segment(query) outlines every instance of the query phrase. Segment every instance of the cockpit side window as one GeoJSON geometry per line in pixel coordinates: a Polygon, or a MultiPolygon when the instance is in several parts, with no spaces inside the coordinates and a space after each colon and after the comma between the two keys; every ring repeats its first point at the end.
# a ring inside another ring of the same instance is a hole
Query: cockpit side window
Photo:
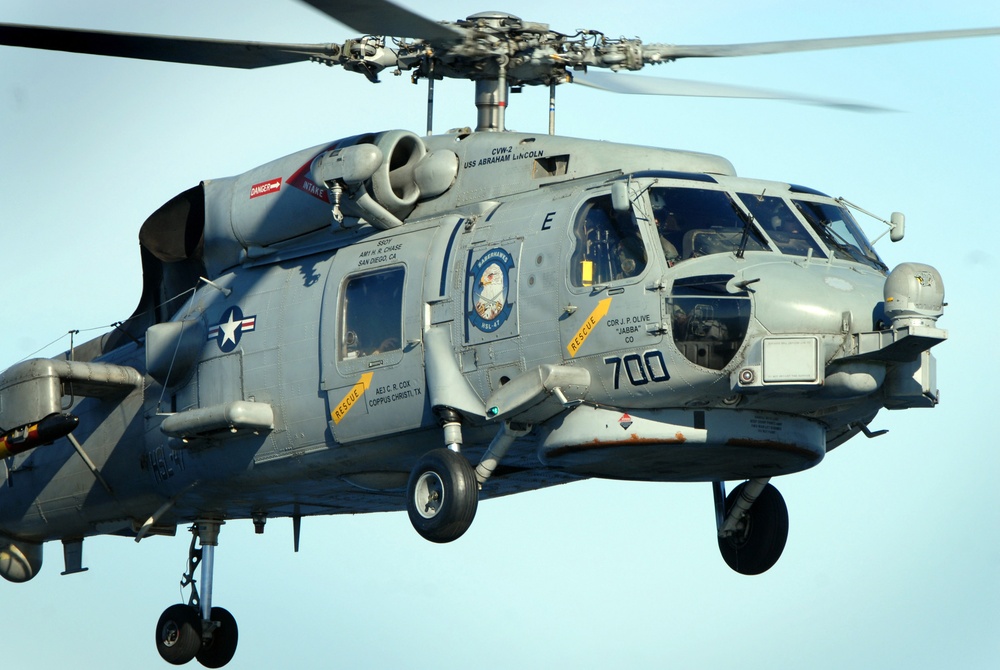
{"type": "Polygon", "coordinates": [[[635,217],[631,212],[619,213],[613,211],[611,195],[603,195],[586,202],[578,213],[574,227],[576,245],[571,261],[571,281],[574,286],[581,287],[604,284],[637,276],[643,272],[647,263],[646,252],[635,217]]]}
{"type": "Polygon", "coordinates": [[[738,196],[781,253],[802,256],[809,255],[810,249],[815,257],[826,257],[819,244],[805,229],[802,223],[783,198],[779,197],[740,193],[738,196]]]}
{"type": "Polygon", "coordinates": [[[405,272],[402,266],[350,276],[345,282],[341,302],[340,344],[339,349],[341,360],[351,359],[400,350],[402,331],[402,300],[405,272]]]}
{"type": "Polygon", "coordinates": [[[863,263],[884,272],[888,269],[875,252],[851,214],[842,207],[829,203],[801,200],[797,200],[793,202],[801,214],[832,252],[835,258],[863,263]]]}
{"type": "Polygon", "coordinates": [[[734,275],[710,275],[683,278],[674,282],[668,304],[671,314],[671,329],[674,341],[679,351],[692,363],[713,370],[722,370],[734,359],[747,335],[751,314],[751,304],[748,292],[730,293],[725,287],[734,275]]]}
{"type": "Polygon", "coordinates": [[[753,251],[768,250],[767,244],[757,228],[744,219],[745,214],[740,210],[729,194],[723,191],[673,187],[654,187],[649,190],[652,210],[664,255],[669,265],[694,257],[718,253],[735,252],[739,250],[745,230],[749,232],[744,250],[753,251]]]}

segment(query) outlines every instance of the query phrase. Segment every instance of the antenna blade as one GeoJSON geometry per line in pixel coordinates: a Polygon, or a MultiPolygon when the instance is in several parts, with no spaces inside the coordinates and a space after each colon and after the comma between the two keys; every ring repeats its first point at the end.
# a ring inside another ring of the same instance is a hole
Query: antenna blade
{"type": "Polygon", "coordinates": [[[465,38],[465,31],[457,26],[435,22],[386,0],[302,0],[332,18],[364,34],[383,36],[407,37],[420,39],[437,44],[459,42],[465,38]]]}
{"type": "Polygon", "coordinates": [[[891,111],[887,109],[853,102],[807,96],[785,92],[724,84],[626,74],[616,74],[604,72],[590,72],[585,74],[577,72],[573,76],[573,82],[596,89],[625,94],[741,98],[784,100],[851,111],[862,112],[891,111]]]}
{"type": "Polygon", "coordinates": [[[313,58],[335,59],[340,50],[331,45],[285,44],[167,36],[0,23],[0,44],[11,46],[136,59],[211,66],[249,69],[307,61],[313,58]]]}
{"type": "Polygon", "coordinates": [[[644,62],[696,57],[733,57],[810,51],[926,41],[1000,35],[1000,27],[987,28],[948,30],[834,38],[827,38],[721,45],[676,45],[654,44],[643,46],[644,62]]]}

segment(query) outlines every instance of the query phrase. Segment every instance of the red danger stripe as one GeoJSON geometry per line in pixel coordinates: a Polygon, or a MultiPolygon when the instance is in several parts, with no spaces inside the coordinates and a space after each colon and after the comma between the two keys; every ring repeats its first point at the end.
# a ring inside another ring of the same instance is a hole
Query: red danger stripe
{"type": "Polygon", "coordinates": [[[251,199],[279,191],[283,180],[279,177],[271,180],[253,185],[250,190],[250,197],[251,199]]]}

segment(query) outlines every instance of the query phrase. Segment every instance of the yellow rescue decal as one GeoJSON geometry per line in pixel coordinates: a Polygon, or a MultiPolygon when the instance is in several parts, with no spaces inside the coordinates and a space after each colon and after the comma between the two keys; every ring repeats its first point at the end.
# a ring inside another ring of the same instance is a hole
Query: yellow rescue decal
{"type": "Polygon", "coordinates": [[[358,382],[354,385],[331,413],[333,419],[336,425],[343,419],[356,402],[370,386],[373,372],[363,373],[358,382]]]}
{"type": "Polygon", "coordinates": [[[613,298],[609,297],[599,301],[597,306],[588,317],[567,346],[570,355],[574,358],[577,353],[600,320],[608,313],[612,299],[613,298]]]}

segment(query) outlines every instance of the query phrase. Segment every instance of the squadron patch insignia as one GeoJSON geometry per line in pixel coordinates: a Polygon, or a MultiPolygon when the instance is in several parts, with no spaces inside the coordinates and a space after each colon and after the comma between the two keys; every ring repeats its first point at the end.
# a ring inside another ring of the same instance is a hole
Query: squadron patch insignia
{"type": "Polygon", "coordinates": [[[513,256],[504,249],[497,247],[488,251],[473,264],[469,271],[473,281],[467,300],[467,316],[470,323],[479,330],[486,333],[493,333],[507,320],[513,305],[509,300],[509,271],[514,268],[513,256]]]}

